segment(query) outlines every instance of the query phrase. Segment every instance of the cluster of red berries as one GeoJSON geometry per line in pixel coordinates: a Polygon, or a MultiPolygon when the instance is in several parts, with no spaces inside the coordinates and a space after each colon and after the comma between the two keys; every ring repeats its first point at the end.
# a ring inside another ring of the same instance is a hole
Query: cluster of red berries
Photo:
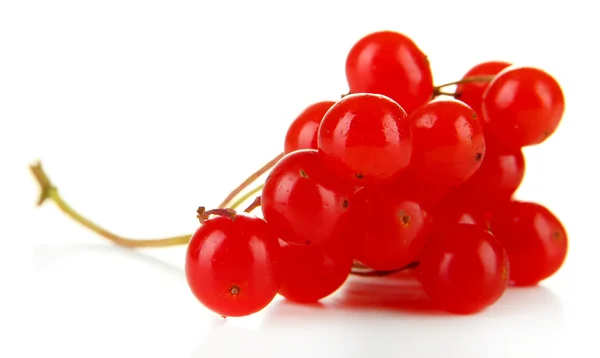
{"type": "Polygon", "coordinates": [[[278,293],[292,301],[315,302],[329,295],[341,287],[357,264],[382,273],[410,269],[431,300],[441,309],[462,314],[479,312],[500,299],[509,284],[530,286],[553,275],[562,265],[568,249],[566,230],[552,212],[540,205],[511,198],[523,179],[525,167],[522,147],[540,144],[556,131],[564,111],[564,96],[558,82],[543,70],[500,62],[481,63],[469,70],[451,94],[434,85],[428,58],[407,35],[385,30],[367,35],[352,47],[345,66],[350,92],[337,101],[325,101],[308,106],[290,126],[285,139],[285,156],[272,168],[260,196],[263,218],[226,209],[206,219],[190,240],[186,262],[187,279],[194,295],[208,308],[223,316],[245,316],[265,308],[278,293]]]}

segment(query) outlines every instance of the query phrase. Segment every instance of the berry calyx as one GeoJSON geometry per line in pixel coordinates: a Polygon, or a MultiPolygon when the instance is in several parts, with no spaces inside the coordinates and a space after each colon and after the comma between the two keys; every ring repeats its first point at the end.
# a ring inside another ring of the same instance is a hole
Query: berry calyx
{"type": "Polygon", "coordinates": [[[552,276],[558,271],[565,261],[568,249],[568,239],[566,231],[559,219],[548,209],[542,205],[536,203],[520,201],[511,201],[497,210],[494,214],[491,225],[494,234],[506,249],[511,265],[511,272],[510,279],[515,285],[524,286],[533,285],[552,276]]]}
{"type": "Polygon", "coordinates": [[[288,129],[285,136],[284,153],[287,154],[300,149],[317,149],[317,135],[320,124],[326,112],[336,102],[330,101],[323,101],[312,104],[305,109],[297,116],[288,129]]]}
{"type": "Polygon", "coordinates": [[[565,108],[565,99],[561,88],[556,79],[543,70],[531,67],[510,66],[499,73],[486,90],[483,99],[483,106],[484,118],[489,134],[494,137],[497,141],[508,148],[517,148],[539,144],[543,142],[556,131],[561,121],[565,108]]]}
{"type": "Polygon", "coordinates": [[[185,265],[185,272],[190,289],[194,295],[205,307],[224,317],[246,316],[261,310],[271,302],[279,290],[282,281],[281,250],[277,239],[264,220],[245,213],[238,213],[234,216],[228,215],[223,216],[219,213],[205,221],[193,235],[187,249],[185,265]]]}
{"type": "Polygon", "coordinates": [[[379,31],[367,35],[354,44],[347,57],[345,69],[350,93],[369,93],[382,94],[395,100],[408,114],[431,99],[433,87],[433,81],[431,69],[427,57],[412,39],[401,33],[390,31],[379,31]]]}
{"type": "Polygon", "coordinates": [[[386,96],[374,94],[351,94],[343,98],[333,105],[323,118],[318,134],[318,151],[327,163],[328,168],[344,181],[358,185],[363,185],[386,182],[398,177],[406,168],[409,164],[412,152],[412,139],[410,123],[405,111],[395,102],[386,96]]]}
{"type": "Polygon", "coordinates": [[[464,224],[458,224],[441,229],[437,229],[429,239],[421,257],[417,275],[430,299],[440,308],[453,313],[462,314],[469,314],[479,312],[497,301],[502,295],[508,286],[510,270],[508,258],[504,249],[490,232],[474,225],[464,224]]]}
{"type": "Polygon", "coordinates": [[[413,143],[412,158],[409,170],[413,176],[419,180],[430,182],[449,187],[461,184],[479,169],[484,158],[486,149],[481,121],[473,109],[464,103],[454,99],[436,99],[414,111],[409,117],[412,127],[412,135],[413,143]]]}
{"type": "Polygon", "coordinates": [[[261,195],[261,205],[263,216],[278,237],[288,243],[307,246],[320,244],[341,235],[347,223],[347,212],[353,191],[353,187],[337,180],[328,173],[326,164],[316,150],[305,149],[289,153],[274,166],[267,179],[261,195]]]}

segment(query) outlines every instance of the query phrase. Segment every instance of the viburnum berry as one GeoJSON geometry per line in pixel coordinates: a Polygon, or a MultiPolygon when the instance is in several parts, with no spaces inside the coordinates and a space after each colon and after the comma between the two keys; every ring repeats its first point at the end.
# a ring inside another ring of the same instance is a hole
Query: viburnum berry
{"type": "Polygon", "coordinates": [[[486,147],[481,122],[474,110],[462,102],[454,99],[436,99],[414,111],[409,117],[412,125],[412,136],[413,142],[412,159],[409,169],[413,176],[422,181],[434,182],[438,185],[451,187],[460,184],[470,177],[480,167],[485,155],[486,147]]]}
{"type": "Polygon", "coordinates": [[[392,180],[402,174],[410,162],[412,150],[412,140],[410,123],[406,113],[398,104],[386,96],[374,94],[352,94],[344,97],[331,107],[322,120],[318,133],[318,151],[327,163],[328,168],[343,180],[358,185],[363,185],[383,182],[392,180]]]}
{"type": "MultiPolygon", "coordinates": [[[[468,82],[458,84],[456,88],[454,97],[465,103],[473,109],[482,120],[483,115],[482,104],[484,92],[488,87],[491,81],[466,81],[468,82]]],[[[489,61],[478,64],[470,69],[463,77],[463,80],[483,76],[491,76],[496,75],[503,70],[511,65],[510,63],[501,61],[489,61]]]]}
{"type": "Polygon", "coordinates": [[[320,244],[341,234],[346,227],[347,217],[347,211],[354,188],[338,180],[327,171],[326,165],[316,150],[308,149],[303,149],[285,155],[273,168],[265,182],[261,197],[261,205],[263,216],[277,236],[288,243],[306,246],[320,244]]]}
{"type": "Polygon", "coordinates": [[[263,219],[244,213],[237,213],[230,216],[214,216],[205,221],[193,235],[188,245],[185,264],[185,271],[188,284],[193,294],[205,307],[222,316],[245,316],[260,311],[272,301],[280,288],[283,276],[281,262],[282,254],[277,238],[263,219]]]}
{"type": "Polygon", "coordinates": [[[331,101],[321,101],[313,104],[304,109],[295,119],[289,127],[285,137],[284,153],[287,154],[300,149],[317,149],[317,134],[319,126],[324,115],[335,102],[331,101]]]}
{"type": "Polygon", "coordinates": [[[565,99],[561,87],[554,77],[540,69],[529,67],[510,66],[498,74],[484,93],[483,104],[484,119],[487,126],[487,132],[503,145],[508,148],[517,148],[539,144],[543,142],[555,132],[561,121],[565,108],[565,99]]]}
{"type": "Polygon", "coordinates": [[[455,201],[484,208],[488,210],[492,210],[499,204],[508,201],[519,187],[524,177],[525,171],[525,160],[521,149],[515,149],[507,150],[494,146],[487,145],[486,150],[486,155],[480,168],[464,183],[452,190],[450,194],[455,201]]]}
{"type": "Polygon", "coordinates": [[[493,215],[493,211],[484,209],[480,206],[471,205],[467,202],[457,200],[453,197],[447,197],[436,206],[432,216],[432,231],[438,230],[444,230],[444,228],[451,227],[460,224],[467,224],[474,225],[487,230],[491,230],[491,220],[493,215]]]}
{"type": "Polygon", "coordinates": [[[431,99],[433,88],[433,81],[431,69],[427,57],[412,39],[401,33],[390,31],[379,31],[367,35],[354,44],[347,57],[346,64],[346,76],[350,89],[350,93],[373,93],[386,95],[401,105],[406,112],[410,113],[431,99]]]}
{"type": "Polygon", "coordinates": [[[496,211],[492,220],[492,229],[495,235],[507,251],[511,266],[511,272],[510,277],[512,282],[517,285],[533,285],[551,276],[557,272],[565,261],[568,249],[568,238],[564,227],[558,218],[548,209],[542,205],[536,203],[520,201],[511,201],[496,211]]]}
{"type": "Polygon", "coordinates": [[[505,250],[490,232],[475,225],[463,224],[457,224],[442,228],[437,228],[429,239],[420,259],[417,271],[417,276],[430,299],[440,308],[456,314],[469,314],[479,312],[497,301],[503,294],[508,286],[510,270],[509,261],[505,250]]]}
{"type": "Polygon", "coordinates": [[[343,238],[337,238],[320,245],[307,246],[292,245],[280,240],[280,244],[282,248],[283,281],[278,293],[289,300],[306,303],[319,301],[337,290],[346,280],[350,273],[353,263],[353,258],[346,246],[343,238]]]}
{"type": "Polygon", "coordinates": [[[351,209],[352,223],[347,239],[351,246],[354,258],[372,269],[385,271],[398,269],[406,266],[417,259],[425,243],[428,232],[430,218],[423,204],[412,198],[409,192],[395,186],[372,186],[360,189],[356,192],[351,209]]]}

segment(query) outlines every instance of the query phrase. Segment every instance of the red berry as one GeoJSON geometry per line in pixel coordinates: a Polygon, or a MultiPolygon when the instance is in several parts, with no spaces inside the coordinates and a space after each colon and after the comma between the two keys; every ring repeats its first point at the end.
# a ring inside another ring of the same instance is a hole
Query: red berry
{"type": "Polygon", "coordinates": [[[463,314],[475,313],[484,309],[497,301],[506,290],[509,278],[509,263],[505,250],[489,231],[484,230],[478,226],[465,224],[458,224],[441,229],[439,227],[430,238],[422,254],[418,268],[418,277],[431,300],[440,308],[454,313],[463,314]]]}
{"type": "Polygon", "coordinates": [[[393,186],[406,193],[410,194],[410,198],[422,204],[426,211],[436,207],[445,197],[449,191],[449,187],[435,183],[431,181],[426,181],[416,177],[410,173],[406,173],[397,180],[392,183],[393,186]]]}
{"type": "Polygon", "coordinates": [[[187,280],[192,293],[205,307],[222,316],[244,316],[260,311],[272,301],[280,287],[282,281],[281,250],[276,236],[272,233],[264,220],[244,213],[238,213],[234,219],[221,216],[211,217],[194,233],[187,249],[185,268],[187,280]]]}
{"type": "Polygon", "coordinates": [[[350,89],[350,93],[374,93],[386,95],[394,100],[402,106],[404,110],[410,113],[431,99],[433,90],[433,82],[431,69],[427,57],[417,46],[412,39],[400,33],[389,31],[380,31],[368,35],[359,40],[351,49],[346,59],[346,76],[350,89]]]}
{"type": "Polygon", "coordinates": [[[331,107],[322,120],[318,135],[318,149],[330,168],[346,181],[360,185],[391,180],[400,175],[409,164],[412,150],[412,143],[410,123],[405,111],[395,102],[385,96],[373,94],[356,94],[346,96],[331,107]]]}
{"type": "Polygon", "coordinates": [[[286,155],[274,166],[265,183],[261,197],[261,205],[263,216],[278,237],[288,243],[302,245],[319,244],[339,236],[345,228],[347,219],[347,209],[350,204],[349,199],[353,191],[353,187],[345,185],[337,180],[328,173],[322,159],[316,150],[306,149],[296,151],[286,155]]]}
{"type": "Polygon", "coordinates": [[[417,259],[424,245],[428,233],[429,217],[422,204],[410,197],[408,193],[391,186],[361,188],[355,195],[351,209],[352,219],[352,230],[350,230],[347,238],[350,243],[355,259],[374,270],[393,270],[401,268],[411,263],[417,259]]]}
{"type": "Polygon", "coordinates": [[[324,115],[335,102],[329,101],[322,101],[311,105],[301,112],[292,123],[288,129],[285,139],[284,152],[286,154],[301,149],[317,149],[317,134],[319,126],[324,115]]]}
{"type": "Polygon", "coordinates": [[[452,99],[441,99],[432,101],[416,110],[409,116],[412,126],[413,147],[410,168],[411,173],[418,179],[446,186],[454,186],[463,182],[479,169],[485,154],[485,144],[482,126],[474,110],[462,102],[452,99]]]}
{"type": "Polygon", "coordinates": [[[336,291],[346,280],[351,270],[353,263],[353,259],[350,253],[344,246],[342,240],[337,239],[315,246],[308,247],[288,244],[280,240],[283,256],[282,264],[284,272],[283,279],[279,294],[290,300],[305,303],[318,301],[336,291]]]}
{"type": "Polygon", "coordinates": [[[540,144],[555,132],[562,118],[565,108],[565,99],[561,88],[557,81],[549,74],[537,68],[511,66],[502,71],[490,84],[484,95],[483,103],[484,119],[487,125],[489,133],[505,146],[515,148],[540,144]]]}
{"type": "Polygon", "coordinates": [[[454,226],[458,224],[465,224],[474,225],[486,230],[490,230],[492,213],[478,206],[468,205],[468,203],[460,202],[451,197],[448,197],[439,204],[435,209],[432,220],[432,230],[439,228],[442,230],[445,228],[454,226]]]}
{"type": "MultiPolygon", "coordinates": [[[[489,81],[476,81],[457,85],[455,97],[470,106],[477,113],[479,117],[483,117],[482,102],[484,93],[490,83],[489,81]]],[[[512,64],[500,61],[482,62],[470,69],[463,77],[463,79],[478,76],[491,76],[496,75],[512,64]]]]}
{"type": "Polygon", "coordinates": [[[510,151],[503,150],[493,146],[487,146],[486,155],[479,170],[464,183],[458,187],[450,194],[456,201],[493,210],[498,204],[508,201],[518,188],[523,180],[525,172],[525,160],[521,149],[514,149],[510,151]]]}
{"type": "Polygon", "coordinates": [[[566,258],[568,247],[568,241],[567,234],[562,224],[556,216],[544,206],[535,203],[518,201],[513,201],[495,212],[492,222],[492,229],[495,235],[506,249],[511,265],[511,281],[517,285],[533,285],[555,274],[560,268],[566,258]]]}

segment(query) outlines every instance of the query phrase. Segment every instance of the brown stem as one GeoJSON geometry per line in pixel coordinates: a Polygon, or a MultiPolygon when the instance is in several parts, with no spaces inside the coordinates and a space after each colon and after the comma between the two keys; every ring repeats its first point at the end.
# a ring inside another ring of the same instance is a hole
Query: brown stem
{"type": "Polygon", "coordinates": [[[257,208],[261,206],[261,196],[259,196],[254,199],[254,200],[243,212],[250,213],[257,208]]]}
{"type": "Polygon", "coordinates": [[[236,220],[236,210],[229,208],[220,208],[207,210],[202,206],[197,209],[197,217],[200,223],[200,224],[204,224],[208,220],[211,215],[216,215],[226,217],[232,220],[236,220]]]}
{"type": "Polygon", "coordinates": [[[258,170],[252,174],[232,191],[221,203],[217,208],[224,208],[228,207],[230,202],[242,191],[251,184],[258,178],[274,166],[284,155],[284,153],[281,153],[278,155],[258,170]]]}
{"type": "Polygon", "coordinates": [[[442,89],[446,87],[462,84],[477,82],[491,82],[495,77],[495,75],[484,75],[480,76],[472,76],[466,77],[460,80],[447,83],[440,85],[434,87],[433,92],[433,96],[446,95],[453,96],[457,94],[455,93],[444,92],[442,89]]]}
{"type": "Polygon", "coordinates": [[[393,270],[382,271],[376,270],[359,270],[355,268],[352,269],[351,274],[358,276],[367,277],[378,277],[387,276],[406,270],[412,269],[418,266],[419,262],[413,262],[401,268],[393,270]]]}

